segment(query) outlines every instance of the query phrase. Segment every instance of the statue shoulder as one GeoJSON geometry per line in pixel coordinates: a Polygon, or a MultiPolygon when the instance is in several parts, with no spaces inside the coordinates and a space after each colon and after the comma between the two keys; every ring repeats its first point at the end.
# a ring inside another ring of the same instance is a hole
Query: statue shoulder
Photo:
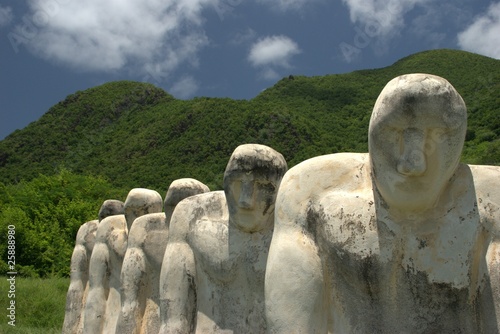
{"type": "Polygon", "coordinates": [[[223,191],[213,191],[195,195],[194,195],[184,199],[178,203],[175,209],[173,214],[172,219],[181,214],[191,213],[202,210],[204,212],[212,210],[219,210],[221,207],[226,205],[226,201],[225,196],[223,191]]]}
{"type": "Polygon", "coordinates": [[[223,191],[213,191],[192,196],[182,200],[177,205],[172,215],[170,223],[170,238],[175,239],[179,238],[185,240],[190,229],[200,220],[215,220],[219,221],[225,217],[228,217],[228,212],[226,199],[223,191]]]}
{"type": "MultiPolygon", "coordinates": [[[[278,212],[278,216],[283,215],[290,217],[305,215],[309,207],[313,204],[319,201],[327,194],[331,192],[352,192],[357,191],[361,188],[371,187],[371,179],[369,173],[369,156],[365,153],[336,153],[312,158],[301,163],[290,169],[285,175],[282,181],[277,195],[276,208],[278,212]]],[[[283,217],[285,220],[290,218],[283,217]]]]}
{"type": "Polygon", "coordinates": [[[76,241],[75,245],[81,245],[85,246],[89,240],[89,237],[93,243],[96,233],[98,226],[98,220],[93,220],[85,223],[81,225],[77,233],[76,241]]]}
{"type": "Polygon", "coordinates": [[[96,242],[107,242],[107,240],[113,231],[120,230],[126,230],[127,228],[126,220],[124,215],[115,215],[113,216],[109,216],[103,219],[98,225],[96,236],[96,242]]]}
{"type": "Polygon", "coordinates": [[[345,186],[349,187],[358,182],[356,180],[370,175],[366,175],[365,171],[369,165],[369,156],[365,153],[336,153],[317,157],[309,159],[291,168],[285,175],[281,183],[280,190],[292,187],[298,187],[302,190],[312,191],[318,187],[325,189],[341,186],[345,186]]]}
{"type": "Polygon", "coordinates": [[[159,212],[157,213],[152,213],[141,216],[135,219],[129,232],[128,237],[128,241],[129,247],[141,247],[144,243],[149,233],[154,231],[168,229],[168,227],[166,224],[166,217],[164,212],[159,212]]]}
{"type": "Polygon", "coordinates": [[[479,212],[483,225],[498,238],[500,238],[500,166],[476,165],[469,165],[473,178],[479,212]]]}
{"type": "Polygon", "coordinates": [[[489,197],[496,196],[500,199],[500,192],[498,191],[500,184],[500,166],[478,165],[469,165],[471,171],[473,176],[474,182],[476,188],[476,192],[481,192],[481,194],[489,197]]]}

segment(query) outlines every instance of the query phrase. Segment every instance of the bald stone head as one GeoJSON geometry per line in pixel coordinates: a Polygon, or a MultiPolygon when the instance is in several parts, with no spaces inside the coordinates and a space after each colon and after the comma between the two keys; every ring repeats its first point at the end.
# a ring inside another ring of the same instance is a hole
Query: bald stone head
{"type": "Polygon", "coordinates": [[[272,226],[274,222],[274,208],[277,191],[283,177],[287,170],[287,164],[284,158],[280,153],[269,147],[263,145],[253,144],[245,144],[237,147],[230,158],[224,174],[224,191],[226,196],[230,217],[231,224],[246,232],[255,232],[272,226]]]}
{"type": "Polygon", "coordinates": [[[162,212],[163,201],[159,193],[153,190],[141,188],[133,188],[129,193],[124,204],[124,212],[127,223],[129,231],[133,222],[136,218],[146,214],[162,212]]]}
{"type": "Polygon", "coordinates": [[[464,101],[452,85],[446,80],[437,76],[426,74],[409,74],[397,77],[390,81],[381,92],[375,104],[369,126],[369,151],[375,184],[384,201],[390,206],[406,210],[423,210],[433,207],[458,166],[465,138],[467,123],[467,113],[464,101]]]}
{"type": "Polygon", "coordinates": [[[164,207],[174,207],[182,200],[188,197],[198,194],[204,193],[210,191],[208,187],[204,184],[196,179],[188,178],[184,178],[175,180],[171,183],[167,192],[165,196],[164,207]]]}
{"type": "Polygon", "coordinates": [[[100,223],[103,219],[109,216],[124,214],[124,204],[122,201],[116,200],[111,200],[113,199],[104,201],[99,211],[98,218],[100,223]]]}
{"type": "Polygon", "coordinates": [[[167,222],[169,222],[174,209],[177,204],[182,200],[188,197],[203,193],[210,191],[208,187],[204,184],[196,179],[188,178],[184,178],[175,180],[171,183],[165,197],[164,205],[167,222]]]}

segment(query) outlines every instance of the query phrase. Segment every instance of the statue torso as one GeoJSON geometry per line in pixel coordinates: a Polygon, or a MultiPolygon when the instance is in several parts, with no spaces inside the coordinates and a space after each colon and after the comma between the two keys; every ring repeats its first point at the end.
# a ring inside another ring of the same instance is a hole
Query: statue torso
{"type": "Polygon", "coordinates": [[[188,237],[188,241],[194,253],[197,271],[196,275],[198,312],[197,323],[197,332],[202,333],[216,332],[253,333],[265,331],[264,302],[264,277],[269,245],[272,232],[262,233],[244,233],[229,224],[229,216],[222,193],[217,207],[209,207],[192,222],[188,237]]]}
{"type": "Polygon", "coordinates": [[[441,206],[425,213],[403,218],[394,216],[392,211],[385,205],[371,185],[368,163],[352,172],[350,176],[339,179],[321,179],[321,187],[310,182],[309,202],[302,213],[307,228],[316,242],[323,266],[325,301],[329,306],[328,316],[331,332],[373,333],[382,332],[473,332],[479,329],[481,320],[474,315],[473,309],[478,301],[478,292],[483,288],[479,285],[485,274],[484,247],[482,243],[484,232],[480,224],[474,193],[471,189],[468,175],[462,176],[458,186],[451,187],[442,199],[441,206]]]}

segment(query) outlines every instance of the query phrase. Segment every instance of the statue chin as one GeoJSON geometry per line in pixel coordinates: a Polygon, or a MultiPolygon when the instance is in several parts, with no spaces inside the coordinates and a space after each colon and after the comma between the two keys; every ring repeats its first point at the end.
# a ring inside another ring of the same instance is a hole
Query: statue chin
{"type": "Polygon", "coordinates": [[[426,189],[419,192],[417,191],[398,189],[395,191],[385,188],[377,186],[378,189],[383,201],[389,206],[389,210],[394,209],[400,211],[419,212],[434,208],[438,200],[435,191],[430,191],[430,189],[426,189]]]}
{"type": "Polygon", "coordinates": [[[394,209],[400,212],[406,212],[412,214],[425,211],[431,209],[435,206],[436,200],[433,198],[423,198],[419,200],[414,198],[413,199],[406,196],[400,196],[397,198],[393,198],[384,201],[389,205],[389,210],[394,209]]]}
{"type": "Polygon", "coordinates": [[[253,211],[249,211],[243,212],[239,211],[231,215],[232,217],[231,221],[233,225],[235,225],[240,231],[251,233],[260,231],[264,229],[269,226],[269,221],[271,217],[268,215],[262,215],[257,212],[253,211]]]}

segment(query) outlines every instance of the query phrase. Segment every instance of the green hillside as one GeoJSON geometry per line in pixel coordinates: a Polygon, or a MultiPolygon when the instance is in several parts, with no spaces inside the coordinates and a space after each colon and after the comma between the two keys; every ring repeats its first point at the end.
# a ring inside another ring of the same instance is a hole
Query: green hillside
{"type": "Polygon", "coordinates": [[[40,173],[50,174],[63,167],[75,172],[105,175],[114,185],[129,188],[139,186],[165,189],[172,180],[182,177],[196,177],[214,187],[220,188],[222,171],[231,152],[239,144],[252,142],[266,144],[282,152],[291,165],[316,155],[344,151],[366,151],[368,121],[374,101],[385,84],[392,78],[403,73],[420,72],[436,74],[447,78],[463,96],[469,108],[469,128],[468,141],[463,160],[472,163],[499,164],[500,98],[496,92],[500,91],[500,61],[462,51],[439,50],[425,52],[407,57],[386,68],[353,72],[348,74],[313,77],[296,76],[283,79],[250,101],[200,97],[187,101],[177,100],[160,89],[149,84],[130,82],[113,82],[68,96],[65,100],[52,107],[44,116],[24,129],[13,133],[0,143],[0,181],[6,183],[33,178],[40,173]]]}
{"type": "Polygon", "coordinates": [[[449,80],[462,95],[470,110],[467,140],[462,160],[467,163],[500,165],[500,61],[467,52],[451,50],[434,50],[411,55],[386,68],[358,71],[346,74],[311,77],[296,75],[284,78],[251,100],[199,97],[186,101],[177,99],[153,85],[128,81],[113,82],[72,94],[54,106],[37,121],[13,133],[0,143],[0,240],[8,223],[17,220],[24,222],[18,230],[29,238],[36,238],[30,231],[47,235],[47,240],[26,257],[24,264],[33,266],[39,275],[61,274],[69,260],[66,254],[71,252],[79,222],[94,219],[96,212],[81,213],[81,208],[97,208],[111,193],[123,199],[129,189],[136,187],[152,188],[164,195],[170,183],[177,178],[194,177],[207,184],[212,189],[221,189],[223,172],[228,159],[235,147],[244,143],[260,143],[273,147],[284,155],[290,167],[310,157],[343,151],[366,152],[368,123],[375,100],[387,81],[400,74],[420,72],[439,75],[449,80]],[[45,213],[31,206],[30,198],[44,182],[77,191],[81,186],[88,191],[79,197],[62,191],[60,197],[40,200],[45,213]],[[82,202],[75,214],[66,211],[61,198],[70,201],[76,196],[82,202]],[[65,244],[63,264],[52,259],[55,244],[65,244]],[[58,228],[39,226],[48,223],[46,218],[53,214],[51,210],[59,212],[58,228]],[[107,192],[92,189],[96,184],[114,188],[107,192]],[[42,260],[36,252],[46,254],[42,260]],[[57,238],[51,234],[65,235],[57,238]]]}

